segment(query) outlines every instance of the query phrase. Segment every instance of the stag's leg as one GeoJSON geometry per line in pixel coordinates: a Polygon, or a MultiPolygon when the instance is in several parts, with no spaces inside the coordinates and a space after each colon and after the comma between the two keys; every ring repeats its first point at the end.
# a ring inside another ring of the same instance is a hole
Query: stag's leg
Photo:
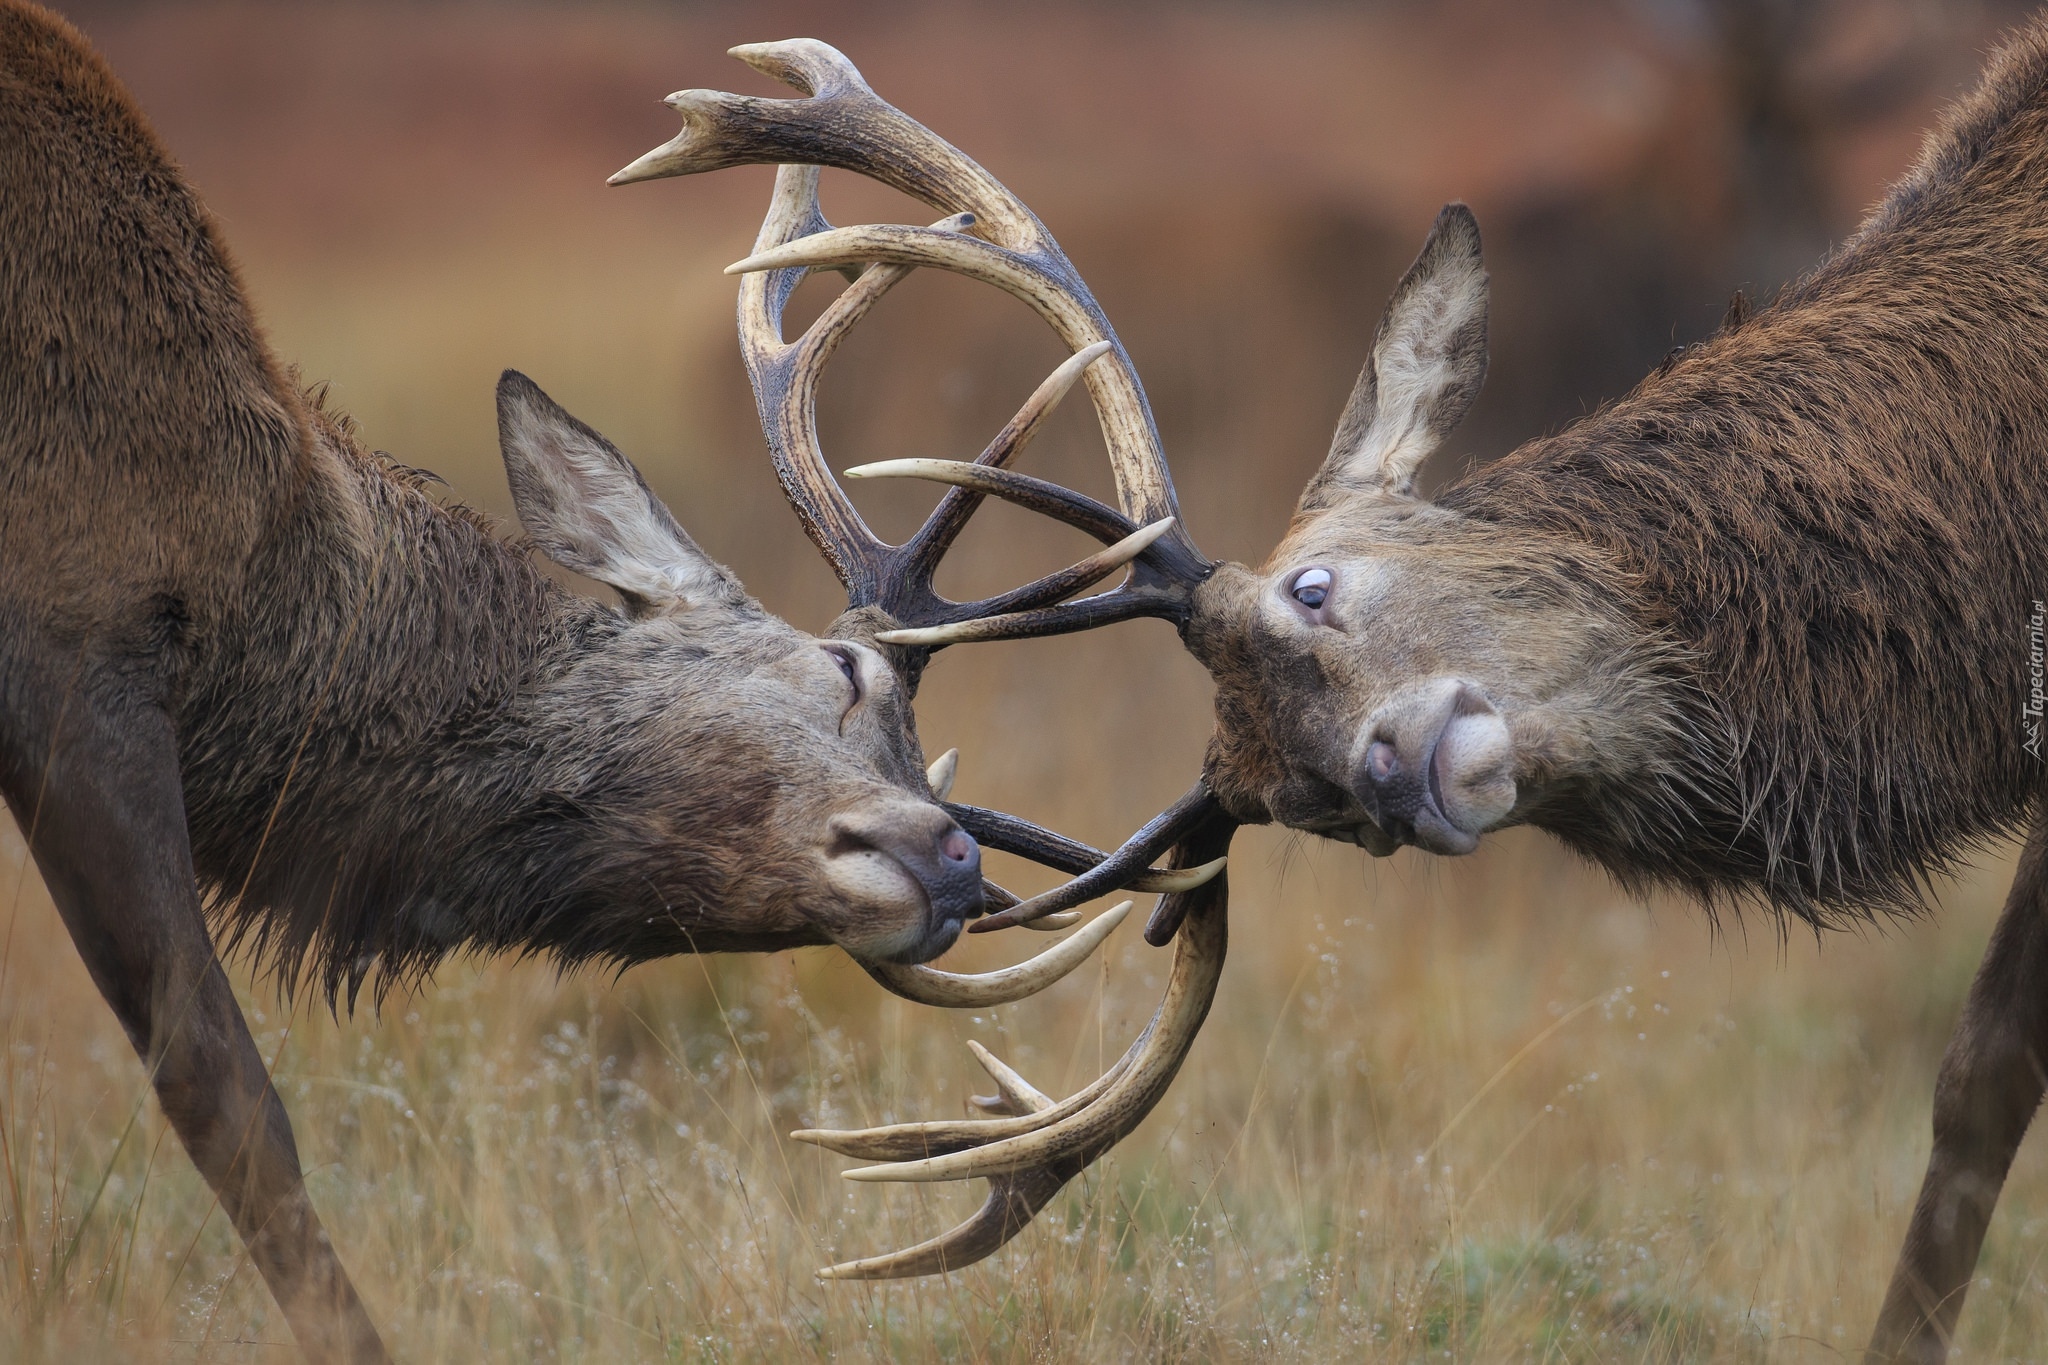
{"type": "Polygon", "coordinates": [[[1990,1218],[2014,1155],[2042,1098],[2048,1060],[2048,808],[2036,818],[2014,882],[1941,1067],[1934,1102],[1934,1142],[1929,1166],[1867,1356],[1873,1362],[1944,1362],[1990,1218]]]}
{"type": "Polygon", "coordinates": [[[159,708],[108,703],[82,694],[92,680],[72,678],[68,687],[22,686],[18,676],[5,691],[7,743],[0,745],[0,785],[90,973],[147,1066],[166,1116],[234,1223],[307,1356],[323,1361],[382,1361],[388,1358],[305,1193],[290,1124],[215,954],[197,897],[170,724],[159,708]]]}

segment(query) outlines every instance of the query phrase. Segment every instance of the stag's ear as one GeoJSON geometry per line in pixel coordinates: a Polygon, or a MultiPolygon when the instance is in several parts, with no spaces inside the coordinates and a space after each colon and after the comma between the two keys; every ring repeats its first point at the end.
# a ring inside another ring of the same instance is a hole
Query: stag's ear
{"type": "Polygon", "coordinates": [[[1303,511],[1326,505],[1344,492],[1381,490],[1407,495],[1422,461],[1467,412],[1480,389],[1485,375],[1488,286],[1477,223],[1465,204],[1453,203],[1441,210],[1418,257],[1395,290],[1376,333],[1373,346],[1338,425],[1327,460],[1302,497],[1303,511]]]}
{"type": "Polygon", "coordinates": [[[657,499],[634,466],[600,434],[568,413],[523,374],[507,369],[496,387],[501,447],[519,520],[537,546],[561,565],[618,590],[631,611],[644,612],[744,601],[744,592],[730,573],[703,553],[657,499]]]}

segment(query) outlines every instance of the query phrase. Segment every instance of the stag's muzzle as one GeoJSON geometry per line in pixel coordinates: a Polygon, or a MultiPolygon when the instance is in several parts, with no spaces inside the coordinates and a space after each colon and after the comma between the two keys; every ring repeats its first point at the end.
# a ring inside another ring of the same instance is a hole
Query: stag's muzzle
{"type": "Polygon", "coordinates": [[[861,957],[908,964],[926,961],[950,948],[968,919],[981,915],[984,908],[979,844],[937,805],[891,803],[833,817],[831,823],[830,876],[834,886],[856,904],[872,907],[879,917],[895,912],[893,929],[880,924],[864,945],[846,944],[861,957]]]}
{"type": "Polygon", "coordinates": [[[1481,689],[1464,679],[1443,676],[1405,689],[1377,710],[1361,729],[1354,765],[1353,790],[1383,832],[1399,843],[1410,843],[1441,854],[1465,854],[1476,848],[1479,836],[1506,817],[1515,801],[1513,744],[1506,722],[1481,689]]]}

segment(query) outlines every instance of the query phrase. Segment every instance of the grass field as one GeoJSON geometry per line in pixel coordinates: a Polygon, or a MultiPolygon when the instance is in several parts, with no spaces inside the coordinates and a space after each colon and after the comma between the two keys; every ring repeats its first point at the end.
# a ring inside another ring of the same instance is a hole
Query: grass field
{"type": "MultiPolygon", "coordinates": [[[[1512,831],[1464,861],[1365,855],[1254,829],[1233,860],[1233,950],[1214,1015],[1161,1109],[998,1257],[948,1278],[881,1286],[820,1285],[815,1267],[920,1241],[970,1211],[981,1189],[848,1185],[843,1160],[786,1140],[789,1129],[957,1115],[979,1078],[963,1042],[977,1038],[1055,1094],[1091,1080],[1145,1021],[1165,966],[1127,927],[1093,967],[1031,1003],[954,1016],[889,999],[834,951],[675,962],[561,978],[546,963],[451,962],[427,990],[340,1018],[235,966],[248,1015],[295,1122],[316,1205],[394,1349],[406,1360],[1823,1361],[1854,1359],[1870,1326],[1926,1155],[1931,1078],[2010,872],[2011,850],[1988,850],[1925,921],[1815,941],[1758,917],[1713,928],[1687,904],[1635,902],[1536,834],[1512,831]]],[[[500,366],[519,365],[638,459],[687,527],[773,607],[814,630],[834,614],[834,587],[772,488],[733,351],[726,262],[743,253],[766,193],[765,172],[606,193],[600,178],[673,129],[653,98],[681,84],[757,81],[713,58],[726,43],[814,28],[852,49],[886,93],[956,136],[1031,196],[1092,278],[1144,369],[1203,548],[1249,558],[1273,541],[1316,458],[1385,293],[1442,198],[1469,196],[1491,232],[1536,164],[1556,195],[1589,197],[1640,158],[1674,158],[1647,110],[1668,74],[1651,47],[1588,107],[1573,105],[1605,17],[1482,43],[1454,24],[1441,52],[1387,19],[1201,6],[1152,34],[1074,8],[1052,38],[988,11],[958,31],[911,16],[828,31],[826,16],[467,6],[313,8],[111,9],[92,27],[221,213],[278,351],[334,386],[372,444],[447,476],[456,497],[504,513],[488,394],[500,366]],[[1208,180],[1168,154],[1201,119],[1206,80],[1278,90],[1306,45],[1384,66],[1353,108],[1304,89],[1246,108],[1252,146],[1296,121],[1330,139],[1208,180]],[[1405,159],[1359,131],[1453,78],[1504,91],[1405,159]],[[1392,203],[1384,240],[1337,185],[1392,203]],[[961,53],[1007,53],[985,90],[961,53]],[[1311,246],[1356,272],[1304,273],[1311,246]],[[633,113],[578,118],[614,97],[633,113]]],[[[157,1110],[126,1041],[87,979],[11,826],[0,824],[0,1360],[289,1360],[286,1328],[157,1110]]],[[[1208,683],[1161,624],[1081,638],[946,653],[918,704],[926,749],[963,748],[960,794],[1111,843],[1186,787],[1207,733],[1208,683]]],[[[822,411],[833,461],[974,450],[1057,355],[1012,312],[948,281],[917,279],[847,349],[822,411]]],[[[2038,1140],[2021,1151],[1961,1325],[1966,1360],[2048,1359],[2048,1172],[2038,1140]]],[[[948,584],[962,593],[1008,587],[1075,546],[997,507],[966,538],[948,584]]],[[[1931,98],[1830,145],[1834,203],[1865,204],[1908,157],[1931,98]]],[[[1526,382],[1548,317],[1504,233],[1495,392],[1526,382]]],[[[1032,470],[1106,490],[1085,412],[1067,410],[1027,458],[1032,470]]],[[[918,215],[827,178],[839,218],[918,215]]],[[[880,528],[902,529],[915,492],[861,493],[880,528]]],[[[1000,935],[956,955],[982,965],[1037,947],[1000,935]]],[[[1967,75],[1978,28],[1936,54],[1967,75]]]]}
{"type": "MultiPolygon", "coordinates": [[[[1867,1328],[1920,1170],[1931,1070],[1989,923],[1998,869],[1955,889],[1941,922],[1867,940],[1720,940],[1686,910],[1628,904],[1534,838],[1514,837],[1456,867],[1246,838],[1238,859],[1234,953],[1216,1013],[1162,1110],[999,1257],[945,1279],[876,1287],[817,1284],[818,1264],[909,1244],[965,1213],[978,1192],[847,1185],[840,1160],[785,1140],[789,1128],[955,1114],[977,1077],[961,1041],[978,1037],[1050,1090],[1085,1083],[1140,1023],[1161,977],[1160,957],[1124,933],[1099,971],[985,1016],[944,1016],[885,998],[833,952],[664,963],[611,982],[502,963],[445,970],[434,989],[344,1022],[252,989],[246,1007],[296,1121],[316,1201],[394,1345],[406,1359],[709,1360],[1796,1360],[1844,1358],[1867,1328]]],[[[221,1216],[144,1094],[138,1068],[32,881],[15,902],[0,1012],[0,1286],[9,1359],[285,1359],[285,1330],[221,1216]]],[[[1963,1325],[1967,1360],[2032,1359],[2048,1334],[2048,1173],[2030,1146],[2009,1185],[1963,1325]]]]}

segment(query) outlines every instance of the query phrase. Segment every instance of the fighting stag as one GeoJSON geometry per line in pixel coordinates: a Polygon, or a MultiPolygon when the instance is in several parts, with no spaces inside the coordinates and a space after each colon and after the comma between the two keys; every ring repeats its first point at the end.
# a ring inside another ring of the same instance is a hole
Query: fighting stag
{"type": "MultiPolygon", "coordinates": [[[[837,943],[891,988],[915,998],[986,1006],[1042,989],[1102,940],[1125,906],[1025,966],[971,978],[924,968],[1001,891],[983,888],[976,840],[943,805],[953,758],[924,768],[910,707],[922,654],[877,643],[887,627],[965,621],[1010,603],[939,604],[929,580],[950,537],[939,526],[902,551],[845,536],[832,541],[850,609],[820,638],[775,618],[693,543],[623,454],[510,371],[497,390],[501,445],[520,522],[542,554],[617,591],[618,608],[568,592],[476,516],[427,496],[428,478],[371,453],[271,358],[214,225],[107,67],[72,28],[37,7],[8,0],[0,5],[0,787],[77,947],[146,1066],[167,1117],[224,1206],[307,1354],[326,1360],[384,1360],[378,1335],[307,1199],[290,1123],[235,1001],[208,928],[331,1000],[416,982],[449,953],[507,951],[623,965],[669,954],[837,943]]],[[[1215,870],[1148,871],[1150,840],[1107,857],[1005,815],[974,813],[998,840],[1087,875],[1085,891],[1192,888],[1215,870]]],[[[1163,528],[1153,525],[1040,589],[1069,591],[1107,575],[1163,528]]]]}
{"type": "MultiPolygon", "coordinates": [[[[2027,829],[2019,871],[1940,1072],[1930,1164],[1869,1349],[1873,1360],[1944,1360],[1997,1194],[2048,1078],[2048,776],[2041,758],[2041,626],[2048,608],[2048,78],[2048,21],[2035,21],[1993,59],[1979,89],[1948,114],[1911,171],[1839,251],[1758,311],[1738,300],[1718,334],[1669,361],[1622,401],[1425,496],[1415,484],[1419,465],[1470,406],[1485,372],[1487,281],[1473,216],[1450,205],[1393,295],[1323,466],[1306,488],[1289,532],[1262,568],[1203,562],[1177,534],[1137,559],[1131,589],[1052,608],[890,634],[924,646],[1072,629],[1135,613],[1172,619],[1217,681],[1217,726],[1204,769],[1219,821],[1278,822],[1388,853],[1405,844],[1456,855],[1494,828],[1525,822],[1550,831],[1633,886],[1672,885],[1713,906],[1760,905],[1822,927],[1921,909],[1920,886],[1976,846],[2027,829]]],[[[753,110],[755,149],[860,169],[928,199],[986,186],[907,134],[884,134],[854,111],[867,96],[844,64],[796,45],[741,54],[818,92],[788,106],[677,96],[691,130],[737,126],[753,110]]],[[[944,264],[1019,292],[1077,345],[1090,339],[1058,266],[1006,237],[1028,213],[987,226],[976,225],[827,231],[766,249],[739,269],[895,261],[944,264]]],[[[859,472],[935,479],[1081,521],[1075,495],[986,464],[902,460],[859,472]]],[[[1172,510],[1163,471],[1111,435],[1124,513],[1132,522],[1172,510]]],[[[1136,394],[1120,351],[1097,392],[1136,394]]]]}

